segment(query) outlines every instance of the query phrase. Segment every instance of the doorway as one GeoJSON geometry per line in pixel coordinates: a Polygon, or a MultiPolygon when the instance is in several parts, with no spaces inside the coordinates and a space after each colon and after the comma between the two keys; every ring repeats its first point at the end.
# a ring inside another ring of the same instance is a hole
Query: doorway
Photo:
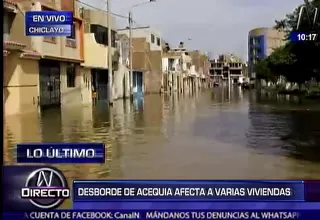
{"type": "Polygon", "coordinates": [[[143,92],[143,72],[139,71],[134,71],[133,74],[133,81],[134,95],[137,96],[142,96],[143,92]]]}
{"type": "Polygon", "coordinates": [[[40,103],[40,107],[44,108],[47,107],[56,106],[60,106],[61,102],[60,81],[60,62],[56,61],[48,60],[40,60],[39,63],[39,71],[40,91],[40,95],[39,99],[40,103]]]}

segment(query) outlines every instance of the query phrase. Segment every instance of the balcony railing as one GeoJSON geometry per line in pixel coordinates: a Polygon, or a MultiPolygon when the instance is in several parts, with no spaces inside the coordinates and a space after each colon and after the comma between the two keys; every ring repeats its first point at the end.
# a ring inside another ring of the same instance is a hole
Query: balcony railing
{"type": "Polygon", "coordinates": [[[216,64],[211,64],[211,68],[222,68],[224,66],[222,64],[218,64],[214,63],[216,64]]]}
{"type": "Polygon", "coordinates": [[[231,68],[242,68],[242,64],[236,63],[230,63],[229,66],[231,68]]]}

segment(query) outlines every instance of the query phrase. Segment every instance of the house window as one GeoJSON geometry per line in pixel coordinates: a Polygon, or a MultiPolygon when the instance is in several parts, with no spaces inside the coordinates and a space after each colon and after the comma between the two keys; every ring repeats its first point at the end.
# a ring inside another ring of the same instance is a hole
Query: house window
{"type": "Polygon", "coordinates": [[[155,43],[155,37],[152,33],[151,36],[151,43],[155,43]]]}
{"type": "Polygon", "coordinates": [[[250,45],[254,46],[256,43],[256,38],[254,37],[250,37],[250,45]]]}
{"type": "Polygon", "coordinates": [[[262,49],[261,48],[257,48],[257,52],[259,55],[262,51],[262,49]]]}
{"type": "Polygon", "coordinates": [[[56,42],[56,37],[50,36],[45,36],[44,38],[43,36],[43,41],[49,43],[55,44],[56,42]]]}
{"type": "Polygon", "coordinates": [[[159,47],[161,43],[160,38],[157,38],[157,44],[159,47]]]}
{"type": "Polygon", "coordinates": [[[75,29],[75,25],[74,23],[71,27],[71,36],[67,36],[68,39],[76,39],[76,33],[75,29]]]}
{"type": "Polygon", "coordinates": [[[4,11],[3,18],[4,20],[3,25],[4,23],[3,30],[3,38],[4,38],[3,40],[5,41],[9,39],[10,31],[13,21],[15,17],[15,14],[14,13],[10,13],[6,11],[4,11]]]}
{"type": "Polygon", "coordinates": [[[250,48],[250,53],[251,55],[255,53],[255,49],[254,48],[250,48]]]}
{"type": "Polygon", "coordinates": [[[116,46],[116,36],[117,32],[113,30],[111,30],[111,46],[114,48],[116,48],[117,44],[116,46]]]}
{"type": "Polygon", "coordinates": [[[108,32],[107,28],[99,25],[93,25],[93,23],[90,27],[91,34],[92,33],[94,33],[95,39],[98,44],[100,44],[107,45],[108,43],[107,36],[108,32]]]}
{"type": "Polygon", "coordinates": [[[76,69],[74,64],[67,64],[67,87],[70,88],[75,87],[76,75],[76,69]]]}
{"type": "MultiPolygon", "coordinates": [[[[98,44],[102,44],[108,46],[108,28],[104,27],[100,25],[97,25],[93,24],[91,25],[90,26],[90,32],[93,33],[94,33],[95,39],[98,44]]],[[[115,48],[116,46],[116,36],[117,32],[113,30],[111,30],[111,46],[115,48]]]]}
{"type": "Polygon", "coordinates": [[[261,36],[259,36],[258,38],[257,36],[256,42],[259,46],[260,45],[262,40],[261,36]]]}

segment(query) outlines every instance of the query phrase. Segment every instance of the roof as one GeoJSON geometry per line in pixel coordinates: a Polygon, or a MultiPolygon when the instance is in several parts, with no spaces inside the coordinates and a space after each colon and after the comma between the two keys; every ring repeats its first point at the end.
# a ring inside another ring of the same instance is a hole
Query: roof
{"type": "Polygon", "coordinates": [[[7,0],[3,0],[3,5],[5,9],[8,9],[14,11],[17,7],[18,6],[17,3],[16,3],[13,1],[7,0]]]}
{"type": "Polygon", "coordinates": [[[163,58],[180,58],[182,54],[182,52],[179,52],[169,51],[167,52],[163,52],[163,58]]]}
{"type": "Polygon", "coordinates": [[[21,55],[19,56],[22,58],[33,59],[37,59],[37,60],[41,59],[41,54],[35,51],[29,50],[23,50],[21,55]]]}
{"type": "Polygon", "coordinates": [[[274,28],[270,27],[259,27],[261,28],[256,28],[249,31],[249,36],[251,36],[264,35],[271,32],[279,32],[279,33],[283,31],[279,30],[278,30],[274,28]]]}
{"type": "Polygon", "coordinates": [[[26,56],[39,56],[40,58],[41,54],[36,51],[28,50],[23,50],[23,53],[22,54],[26,56]]]}
{"type": "Polygon", "coordinates": [[[8,0],[4,0],[2,1],[6,4],[9,4],[14,6],[18,6],[16,5],[18,4],[13,1],[8,0]]]}
{"type": "Polygon", "coordinates": [[[42,58],[45,59],[50,59],[54,60],[67,62],[80,63],[84,62],[84,60],[82,59],[69,58],[61,56],[44,55],[43,55],[42,54],[42,58]]]}
{"type": "Polygon", "coordinates": [[[26,45],[15,41],[4,41],[3,44],[3,48],[8,49],[22,49],[26,47],[26,45]]]}

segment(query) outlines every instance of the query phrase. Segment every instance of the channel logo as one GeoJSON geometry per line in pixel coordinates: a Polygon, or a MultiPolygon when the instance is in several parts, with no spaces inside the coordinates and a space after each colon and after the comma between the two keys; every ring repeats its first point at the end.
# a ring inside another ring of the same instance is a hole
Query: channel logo
{"type": "Polygon", "coordinates": [[[21,190],[21,198],[30,200],[31,203],[35,206],[42,209],[51,209],[59,207],[63,202],[66,199],[70,198],[70,190],[66,179],[62,173],[57,170],[50,168],[39,168],[31,173],[26,180],[25,185],[21,190]]]}

